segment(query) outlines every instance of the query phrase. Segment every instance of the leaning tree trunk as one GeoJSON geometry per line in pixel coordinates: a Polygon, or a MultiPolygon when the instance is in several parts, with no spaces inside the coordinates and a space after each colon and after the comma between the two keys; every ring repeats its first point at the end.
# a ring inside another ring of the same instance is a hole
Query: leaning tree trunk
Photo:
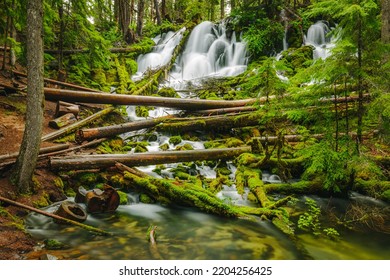
{"type": "Polygon", "coordinates": [[[44,96],[43,89],[44,85],[43,76],[43,42],[42,38],[43,16],[43,0],[29,0],[27,4],[27,34],[30,34],[27,37],[27,71],[28,75],[27,82],[27,102],[26,121],[22,144],[13,175],[14,180],[18,187],[19,193],[25,193],[30,191],[30,187],[34,170],[35,169],[41,141],[43,116],[44,96]]]}

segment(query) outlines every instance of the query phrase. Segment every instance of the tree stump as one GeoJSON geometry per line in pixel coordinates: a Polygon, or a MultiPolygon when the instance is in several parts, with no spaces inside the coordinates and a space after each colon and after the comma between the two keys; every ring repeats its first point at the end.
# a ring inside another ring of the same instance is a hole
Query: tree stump
{"type": "MultiPolygon", "coordinates": [[[[87,214],[83,208],[79,205],[76,203],[69,201],[64,201],[55,212],[55,214],[61,217],[65,218],[82,223],[83,222],[87,219],[87,214]]],[[[55,219],[54,220],[55,222],[61,224],[65,223],[65,222],[55,219]]]]}

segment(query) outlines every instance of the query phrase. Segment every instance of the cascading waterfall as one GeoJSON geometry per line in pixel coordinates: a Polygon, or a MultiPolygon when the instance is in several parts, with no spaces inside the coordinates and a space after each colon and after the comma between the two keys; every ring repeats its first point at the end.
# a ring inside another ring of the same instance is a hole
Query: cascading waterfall
{"type": "Polygon", "coordinates": [[[334,41],[331,37],[327,36],[330,30],[327,24],[323,21],[319,21],[309,27],[307,34],[305,38],[305,45],[312,45],[315,49],[313,52],[313,59],[319,59],[317,58],[326,59],[331,53],[331,51],[334,46],[334,41]]]}
{"type": "Polygon", "coordinates": [[[132,78],[134,80],[139,80],[148,69],[152,70],[167,65],[170,61],[172,57],[174,49],[180,42],[186,29],[182,28],[177,32],[170,31],[161,35],[159,35],[153,39],[156,44],[151,52],[146,54],[140,55],[137,60],[138,67],[137,72],[132,78]]]}
{"type": "Polygon", "coordinates": [[[187,81],[212,76],[235,76],[245,71],[247,63],[247,55],[245,43],[237,39],[235,32],[233,31],[229,37],[224,24],[215,24],[206,20],[194,28],[189,38],[184,51],[177,61],[174,69],[171,74],[174,80],[178,81],[182,80],[187,81]]]}

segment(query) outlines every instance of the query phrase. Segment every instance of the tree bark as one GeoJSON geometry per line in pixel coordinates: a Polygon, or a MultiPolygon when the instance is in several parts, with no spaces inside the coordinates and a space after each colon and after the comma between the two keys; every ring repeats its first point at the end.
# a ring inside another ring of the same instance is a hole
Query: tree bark
{"type": "MultiPolygon", "coordinates": [[[[57,151],[67,149],[69,148],[69,144],[61,144],[57,145],[48,147],[41,148],[39,149],[39,153],[40,155],[57,151]]],[[[4,155],[0,155],[0,161],[4,161],[6,160],[18,158],[19,152],[15,152],[17,153],[13,153],[4,155]]]]}
{"type": "Polygon", "coordinates": [[[158,26],[159,24],[160,26],[162,22],[160,10],[159,9],[158,0],[154,0],[154,4],[156,13],[156,18],[158,26]]]}
{"type": "Polygon", "coordinates": [[[259,100],[255,99],[235,100],[230,101],[226,100],[213,100],[191,99],[147,96],[118,94],[98,93],[94,93],[82,91],[76,91],[57,89],[49,88],[45,88],[45,95],[48,100],[60,100],[68,102],[82,102],[100,104],[127,105],[153,106],[160,107],[167,107],[188,110],[210,109],[221,108],[240,107],[253,104],[259,100]]]}
{"type": "Polygon", "coordinates": [[[58,129],[74,123],[78,121],[73,113],[67,113],[53,120],[49,121],[49,126],[55,129],[58,129]]]}
{"type": "Polygon", "coordinates": [[[138,2],[138,6],[137,23],[136,32],[138,36],[142,36],[143,24],[144,15],[144,11],[145,1],[143,0],[139,0],[138,2]]]}
{"type": "Polygon", "coordinates": [[[61,101],[58,101],[56,107],[55,113],[55,117],[59,117],[69,113],[72,113],[76,118],[78,115],[80,110],[78,105],[61,101]]]}
{"type": "Polygon", "coordinates": [[[43,21],[43,0],[29,0],[27,4],[27,35],[27,71],[28,75],[27,80],[27,100],[26,121],[24,133],[19,156],[16,163],[12,177],[17,186],[20,193],[25,193],[30,192],[33,173],[36,166],[37,159],[41,142],[43,117],[44,97],[43,89],[44,85],[43,74],[43,41],[42,37],[43,21]]]}
{"type": "Polygon", "coordinates": [[[173,163],[180,162],[191,162],[199,160],[214,160],[218,159],[223,160],[231,159],[243,153],[252,151],[248,145],[244,147],[220,149],[201,150],[179,151],[153,152],[130,154],[114,154],[94,155],[74,156],[59,158],[50,158],[50,167],[55,170],[75,170],[82,169],[105,168],[113,166],[118,162],[130,166],[143,166],[155,164],[173,163]]]}
{"type": "Polygon", "coordinates": [[[86,118],[70,125],[69,126],[54,132],[47,134],[42,137],[42,141],[48,141],[70,133],[87,124],[109,113],[114,110],[113,106],[108,108],[104,109],[86,118]]]}
{"type": "Polygon", "coordinates": [[[91,128],[81,129],[76,132],[76,138],[77,142],[81,142],[98,138],[110,137],[124,133],[137,130],[153,127],[165,120],[174,116],[168,116],[164,117],[153,119],[125,123],[117,125],[107,126],[103,127],[91,128]]]}
{"type": "Polygon", "coordinates": [[[382,23],[381,36],[382,42],[386,44],[390,43],[390,0],[382,0],[381,3],[381,15],[382,23]]]}

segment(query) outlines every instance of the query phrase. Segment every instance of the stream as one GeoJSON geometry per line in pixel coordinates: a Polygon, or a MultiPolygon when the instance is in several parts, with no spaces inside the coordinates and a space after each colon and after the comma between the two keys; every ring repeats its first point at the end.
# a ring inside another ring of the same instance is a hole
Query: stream
{"type": "MultiPolygon", "coordinates": [[[[54,254],[66,259],[117,260],[126,259],[137,260],[152,259],[191,260],[280,259],[287,260],[304,258],[294,242],[276,228],[271,222],[258,219],[254,221],[230,219],[202,213],[195,209],[178,206],[167,206],[140,203],[138,195],[134,193],[128,193],[128,204],[119,206],[116,212],[109,214],[89,215],[86,223],[114,234],[108,237],[95,236],[78,227],[59,225],[53,222],[51,218],[32,213],[26,220],[27,231],[37,240],[56,239],[68,247],[54,254]],[[147,237],[147,230],[152,225],[157,226],[157,251],[150,247],[147,237]]],[[[203,22],[194,28],[189,37],[184,50],[177,59],[163,86],[181,89],[196,85],[197,81],[210,77],[235,76],[245,71],[248,60],[248,55],[240,34],[228,34],[223,24],[214,24],[210,22],[203,22]]],[[[325,238],[320,239],[311,234],[298,232],[296,237],[313,259],[390,259],[390,240],[389,235],[372,232],[364,233],[347,231],[341,233],[341,240],[335,241],[325,238]]],[[[138,73],[131,78],[139,81],[145,71],[166,65],[171,59],[174,49],[180,43],[185,29],[174,32],[169,32],[153,39],[157,44],[151,53],[138,57],[138,73]]],[[[318,23],[309,33],[305,44],[314,44],[318,50],[315,55],[323,58],[328,49],[325,34],[325,24],[318,23]]],[[[225,202],[240,205],[253,205],[245,196],[238,195],[234,185],[225,187],[216,195],[225,202]]],[[[149,140],[148,151],[158,151],[161,144],[168,144],[170,150],[174,150],[177,145],[169,143],[169,135],[157,134],[149,140]]],[[[326,199],[312,196],[321,207],[333,207],[341,210],[346,208],[350,201],[338,199],[326,199]]],[[[167,164],[162,174],[154,173],[155,166],[138,167],[144,172],[155,177],[172,177],[171,168],[175,168],[178,164],[167,164]]],[[[193,172],[206,178],[216,178],[216,172],[213,167],[194,164],[193,172]]],[[[179,112],[171,109],[156,108],[149,112],[149,117],[158,117],[179,112]]],[[[281,183],[279,176],[264,170],[262,180],[266,183],[281,183]]],[[[188,144],[195,149],[204,149],[203,142],[183,140],[179,145],[188,144]]],[[[127,111],[130,120],[146,119],[135,116],[135,106],[128,106],[127,111]]],[[[122,134],[123,139],[137,140],[143,132],[122,134]]],[[[232,162],[226,162],[233,180],[236,168],[232,162]]],[[[181,93],[181,98],[193,98],[193,93],[181,93]]],[[[52,212],[59,206],[55,204],[44,210],[52,212]]],[[[356,194],[350,199],[370,200],[356,194]]],[[[305,197],[301,197],[299,203],[303,205],[305,197]]],[[[379,207],[390,207],[383,204],[379,207]]]]}

